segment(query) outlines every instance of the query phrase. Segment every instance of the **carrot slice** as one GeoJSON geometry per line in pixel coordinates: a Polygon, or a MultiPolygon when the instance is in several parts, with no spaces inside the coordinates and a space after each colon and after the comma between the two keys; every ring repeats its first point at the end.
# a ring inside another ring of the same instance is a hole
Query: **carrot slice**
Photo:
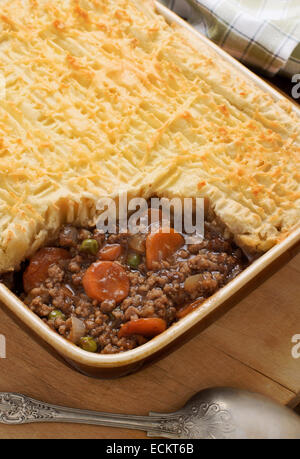
{"type": "Polygon", "coordinates": [[[163,332],[167,327],[166,321],[162,319],[158,318],[140,318],[142,319],[132,320],[122,325],[118,334],[119,338],[125,337],[133,335],[141,335],[150,338],[155,336],[163,332]]]}
{"type": "Polygon", "coordinates": [[[180,319],[184,317],[197,308],[201,303],[202,302],[198,300],[185,306],[181,309],[177,311],[176,316],[179,320],[180,319]]]}
{"type": "Polygon", "coordinates": [[[86,272],[83,278],[83,286],[87,295],[91,298],[101,301],[108,300],[114,300],[118,302],[122,301],[128,294],[130,285],[128,277],[124,268],[117,263],[110,261],[99,261],[91,265],[86,272]]]}
{"type": "Polygon", "coordinates": [[[70,253],[66,250],[61,248],[51,247],[46,247],[41,249],[31,258],[30,262],[23,275],[23,283],[24,291],[27,293],[41,284],[47,279],[48,275],[48,269],[51,265],[60,261],[66,259],[70,258],[70,253]]]}
{"type": "Polygon", "coordinates": [[[120,244],[113,244],[115,245],[106,246],[102,249],[99,252],[99,258],[103,260],[112,261],[116,260],[121,254],[122,252],[122,248],[120,244]]]}
{"type": "Polygon", "coordinates": [[[172,228],[161,228],[156,232],[152,232],[147,236],[146,243],[146,262],[148,270],[154,268],[154,263],[168,258],[180,248],[184,245],[184,239],[182,235],[177,232],[172,228]]]}

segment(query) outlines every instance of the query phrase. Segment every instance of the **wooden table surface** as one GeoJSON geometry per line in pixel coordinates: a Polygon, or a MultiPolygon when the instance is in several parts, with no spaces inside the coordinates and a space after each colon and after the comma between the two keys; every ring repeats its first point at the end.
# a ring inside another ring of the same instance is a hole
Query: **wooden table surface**
{"type": "MultiPolygon", "coordinates": [[[[164,412],[177,409],[198,390],[213,386],[230,386],[252,390],[268,395],[282,404],[292,404],[300,392],[300,361],[292,358],[292,337],[300,332],[300,255],[298,255],[219,320],[170,355],[136,373],[120,379],[108,380],[99,380],[83,376],[67,366],[61,358],[32,337],[29,331],[9,313],[4,306],[0,306],[0,333],[7,337],[7,359],[0,359],[0,391],[11,391],[23,393],[47,402],[80,408],[123,413],[146,414],[151,410],[164,412]]],[[[5,426],[0,424],[0,438],[144,438],[143,432],[100,427],[56,424],[35,424],[20,426],[5,426]]]]}

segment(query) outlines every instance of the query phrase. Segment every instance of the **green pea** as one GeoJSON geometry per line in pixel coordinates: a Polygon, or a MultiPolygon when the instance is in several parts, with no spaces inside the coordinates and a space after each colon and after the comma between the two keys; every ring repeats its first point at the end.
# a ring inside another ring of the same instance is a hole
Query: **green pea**
{"type": "Polygon", "coordinates": [[[84,239],[82,243],[80,249],[80,251],[86,252],[92,254],[92,255],[96,255],[99,249],[99,245],[97,241],[94,239],[84,239]]]}
{"type": "Polygon", "coordinates": [[[140,263],[141,263],[141,259],[140,255],[135,253],[132,253],[128,255],[127,260],[127,264],[132,268],[137,268],[140,263]]]}
{"type": "Polygon", "coordinates": [[[65,316],[62,311],[61,311],[57,309],[56,309],[52,311],[51,311],[48,316],[48,319],[53,320],[57,319],[58,318],[62,318],[60,319],[65,320],[65,316]]]}
{"type": "Polygon", "coordinates": [[[80,338],[79,344],[82,349],[88,352],[92,352],[94,353],[96,352],[98,347],[96,341],[91,337],[85,336],[87,337],[84,337],[80,338]]]}

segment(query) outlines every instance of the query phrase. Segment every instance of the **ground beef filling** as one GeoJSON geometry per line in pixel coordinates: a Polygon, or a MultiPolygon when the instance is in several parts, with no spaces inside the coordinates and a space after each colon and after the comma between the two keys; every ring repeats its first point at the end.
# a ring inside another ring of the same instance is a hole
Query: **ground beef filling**
{"type": "Polygon", "coordinates": [[[203,301],[214,293],[244,269],[245,261],[241,252],[232,241],[225,240],[215,228],[206,224],[205,238],[200,244],[184,245],[167,259],[154,263],[152,269],[147,269],[145,254],[138,254],[135,260],[137,264],[134,268],[128,262],[129,256],[136,255],[130,246],[131,235],[118,234],[104,235],[96,229],[79,229],[72,226],[63,227],[58,238],[51,246],[61,248],[68,252],[68,256],[53,263],[47,268],[46,279],[37,286],[27,288],[27,292],[22,294],[22,298],[29,308],[53,329],[66,338],[70,340],[74,317],[81,320],[85,327],[85,337],[91,340],[94,346],[92,351],[104,354],[118,353],[132,349],[148,341],[149,337],[142,334],[133,334],[126,336],[120,334],[121,327],[128,322],[143,318],[156,318],[163,319],[167,326],[182,317],[195,300],[203,301]],[[129,293],[120,303],[112,299],[99,300],[91,298],[87,295],[83,285],[83,278],[88,268],[99,259],[99,252],[93,254],[83,250],[83,243],[87,240],[97,241],[97,248],[102,251],[113,246],[121,248],[120,253],[114,261],[123,267],[129,279],[129,293]],[[53,311],[60,311],[58,315],[53,314],[53,311]]]}

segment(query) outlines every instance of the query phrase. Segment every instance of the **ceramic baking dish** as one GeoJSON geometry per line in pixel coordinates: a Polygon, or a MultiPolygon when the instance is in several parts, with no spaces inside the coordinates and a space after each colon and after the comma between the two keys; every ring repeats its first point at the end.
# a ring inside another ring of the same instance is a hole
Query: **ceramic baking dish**
{"type": "MultiPolygon", "coordinates": [[[[35,314],[31,311],[7,288],[0,283],[0,300],[25,324],[36,334],[53,348],[79,371],[92,376],[103,377],[115,377],[124,375],[134,371],[141,367],[145,362],[153,359],[172,349],[183,341],[204,328],[231,307],[247,293],[258,285],[265,277],[274,271],[285,262],[292,258],[299,249],[300,235],[300,227],[253,263],[238,276],[214,295],[208,299],[197,309],[173,325],[160,335],[140,347],[123,353],[111,355],[92,354],[82,350],[53,331],[35,314]]],[[[212,48],[232,65],[237,68],[260,87],[271,94],[275,100],[284,99],[282,95],[210,41],[201,35],[167,8],[157,2],[157,9],[168,21],[177,23],[188,29],[202,41],[212,48]]],[[[300,119],[300,109],[295,105],[294,109],[300,119]]]]}

